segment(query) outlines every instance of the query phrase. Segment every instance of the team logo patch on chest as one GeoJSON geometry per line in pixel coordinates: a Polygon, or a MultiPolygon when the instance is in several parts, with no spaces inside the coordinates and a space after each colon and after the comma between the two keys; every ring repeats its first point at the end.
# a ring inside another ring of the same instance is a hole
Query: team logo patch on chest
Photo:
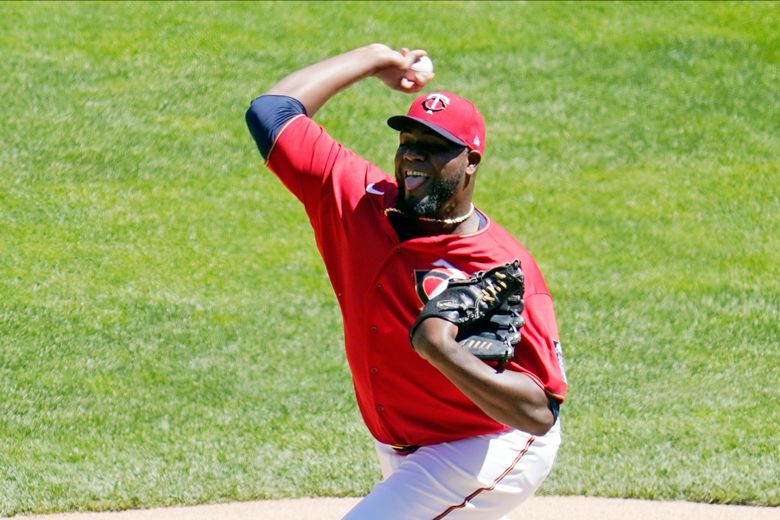
{"type": "Polygon", "coordinates": [[[453,268],[437,268],[430,270],[414,270],[417,294],[423,304],[427,303],[430,299],[440,294],[447,288],[449,280],[454,279],[466,279],[469,277],[460,270],[453,268]]]}

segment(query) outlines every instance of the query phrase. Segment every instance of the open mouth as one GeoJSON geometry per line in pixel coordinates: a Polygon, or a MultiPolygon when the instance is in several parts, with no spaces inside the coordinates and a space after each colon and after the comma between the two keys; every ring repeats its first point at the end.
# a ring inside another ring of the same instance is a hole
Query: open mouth
{"type": "Polygon", "coordinates": [[[419,171],[413,170],[408,170],[404,172],[404,185],[407,192],[412,191],[418,188],[424,184],[429,178],[428,174],[419,171]]]}

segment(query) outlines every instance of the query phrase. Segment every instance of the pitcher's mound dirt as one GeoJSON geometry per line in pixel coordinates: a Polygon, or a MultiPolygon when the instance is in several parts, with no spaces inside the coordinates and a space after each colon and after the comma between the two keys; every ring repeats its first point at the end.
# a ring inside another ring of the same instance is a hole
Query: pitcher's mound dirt
{"type": "MultiPolygon", "coordinates": [[[[509,517],[514,520],[780,520],[780,508],[714,505],[683,502],[664,502],[584,497],[555,497],[541,496],[532,498],[509,517]]],[[[15,517],[15,520],[221,520],[338,520],[357,502],[359,498],[308,498],[286,500],[262,501],[101,513],[76,513],[15,517]]]]}

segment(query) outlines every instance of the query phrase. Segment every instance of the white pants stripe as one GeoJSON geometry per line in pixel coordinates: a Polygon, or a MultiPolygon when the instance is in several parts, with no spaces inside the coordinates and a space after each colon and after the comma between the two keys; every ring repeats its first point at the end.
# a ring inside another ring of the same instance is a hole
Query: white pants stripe
{"type": "Polygon", "coordinates": [[[444,519],[493,520],[502,519],[536,491],[549,473],[560,443],[560,427],[558,423],[545,435],[536,437],[521,431],[514,430],[423,447],[410,455],[399,455],[388,446],[377,443],[376,448],[384,480],[380,483],[346,515],[345,520],[427,520],[444,519]]]}

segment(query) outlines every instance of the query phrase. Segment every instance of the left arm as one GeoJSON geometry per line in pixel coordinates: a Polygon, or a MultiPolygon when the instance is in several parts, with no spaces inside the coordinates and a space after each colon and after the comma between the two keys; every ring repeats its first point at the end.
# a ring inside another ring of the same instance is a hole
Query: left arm
{"type": "Polygon", "coordinates": [[[553,426],[555,419],[549,407],[548,399],[543,389],[528,376],[520,372],[506,370],[498,373],[488,365],[470,353],[464,350],[455,339],[458,332],[458,326],[443,319],[433,317],[423,320],[412,336],[412,343],[417,353],[435,367],[490,417],[500,423],[536,435],[544,435],[553,426]]]}

